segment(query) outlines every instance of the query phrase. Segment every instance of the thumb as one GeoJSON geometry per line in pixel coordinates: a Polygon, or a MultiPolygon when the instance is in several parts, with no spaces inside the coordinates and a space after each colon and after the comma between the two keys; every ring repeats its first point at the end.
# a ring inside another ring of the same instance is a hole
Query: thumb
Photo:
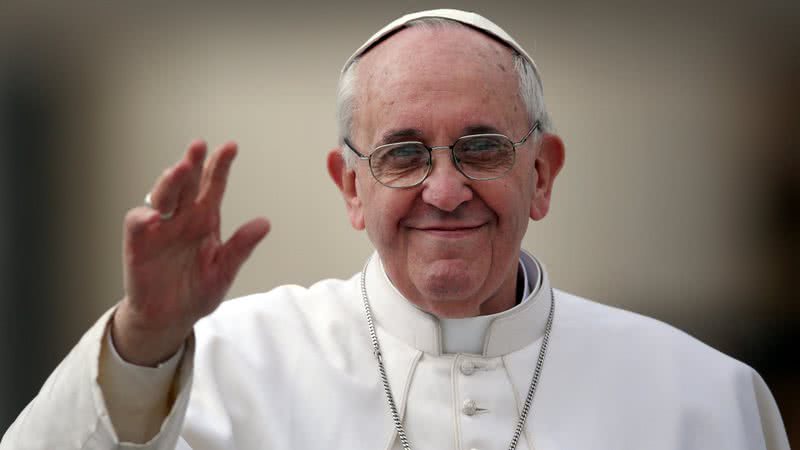
{"type": "Polygon", "coordinates": [[[221,274],[225,279],[232,280],[235,276],[241,266],[250,255],[255,247],[268,233],[271,226],[269,221],[265,218],[258,218],[250,221],[238,228],[222,247],[218,255],[218,261],[221,274]]]}

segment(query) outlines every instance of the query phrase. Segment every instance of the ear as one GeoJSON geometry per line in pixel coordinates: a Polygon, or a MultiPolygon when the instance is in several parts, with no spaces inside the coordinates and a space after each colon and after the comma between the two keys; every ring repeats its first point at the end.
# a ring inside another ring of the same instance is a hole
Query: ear
{"type": "Polygon", "coordinates": [[[356,175],[354,169],[348,168],[345,161],[340,147],[336,147],[329,152],[327,159],[327,166],[329,175],[340,191],[345,201],[349,219],[353,227],[357,230],[363,230],[365,226],[363,211],[363,205],[357,191],[356,184],[356,175]]]}
{"type": "Polygon", "coordinates": [[[540,139],[540,148],[534,164],[537,175],[535,190],[531,202],[530,217],[534,220],[541,220],[548,214],[553,182],[563,166],[565,158],[565,150],[563,142],[557,135],[544,132],[540,139]]]}

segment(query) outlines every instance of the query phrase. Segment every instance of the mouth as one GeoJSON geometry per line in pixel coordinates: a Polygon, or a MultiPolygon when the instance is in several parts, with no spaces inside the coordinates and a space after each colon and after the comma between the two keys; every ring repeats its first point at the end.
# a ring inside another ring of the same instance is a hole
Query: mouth
{"type": "Polygon", "coordinates": [[[467,237],[480,231],[486,224],[479,224],[477,225],[447,225],[435,226],[415,227],[415,229],[422,232],[433,236],[445,238],[456,238],[467,237]]]}

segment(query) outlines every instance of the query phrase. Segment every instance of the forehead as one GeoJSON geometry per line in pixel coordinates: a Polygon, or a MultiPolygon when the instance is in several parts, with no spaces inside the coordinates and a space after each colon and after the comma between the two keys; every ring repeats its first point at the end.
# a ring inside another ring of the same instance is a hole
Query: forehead
{"type": "Polygon", "coordinates": [[[357,68],[357,87],[354,117],[354,132],[370,139],[388,127],[412,127],[424,129],[434,127],[451,127],[456,134],[458,128],[477,124],[508,128],[524,110],[519,94],[519,82],[510,49],[479,31],[463,26],[443,27],[414,27],[401,30],[372,49],[359,61],[357,68]]]}

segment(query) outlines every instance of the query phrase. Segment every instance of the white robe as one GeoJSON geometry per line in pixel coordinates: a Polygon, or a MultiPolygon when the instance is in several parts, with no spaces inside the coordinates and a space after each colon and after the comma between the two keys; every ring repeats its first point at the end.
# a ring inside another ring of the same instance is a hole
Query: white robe
{"type": "MultiPolygon", "coordinates": [[[[307,289],[294,285],[224,303],[215,313],[198,323],[177,370],[173,406],[158,435],[146,445],[119,444],[97,381],[99,353],[110,313],[105,314],[54,372],[40,392],[11,427],[0,445],[1,449],[104,449],[121,448],[217,450],[278,449],[399,449],[371,348],[357,275],[349,280],[324,280],[307,289]]],[[[658,321],[555,291],[555,318],[544,370],[518,449],[666,450],[711,449],[789,449],[788,442],[775,402],[763,381],[751,368],[658,321]]],[[[550,306],[550,282],[543,270],[540,287],[524,303],[494,319],[486,332],[482,355],[443,353],[439,320],[409,304],[391,284],[375,258],[367,270],[367,287],[388,376],[413,449],[507,449],[531,379],[550,306]],[[470,399],[481,411],[471,415],[462,406],[470,399]]]]}

